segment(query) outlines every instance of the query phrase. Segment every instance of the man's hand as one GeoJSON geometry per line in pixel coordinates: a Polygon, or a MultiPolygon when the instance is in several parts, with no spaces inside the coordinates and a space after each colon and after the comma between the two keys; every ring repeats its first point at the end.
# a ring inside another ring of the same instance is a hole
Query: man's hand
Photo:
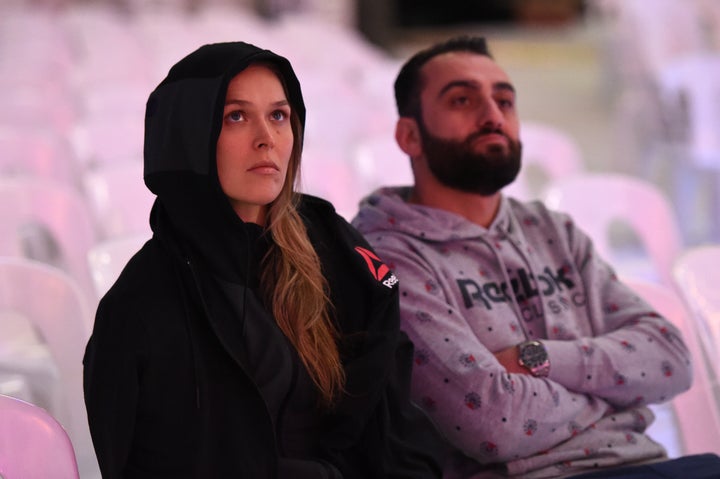
{"type": "Polygon", "coordinates": [[[518,349],[516,345],[512,346],[497,352],[493,354],[503,367],[504,366],[508,373],[515,374],[522,374],[531,375],[530,371],[526,368],[520,365],[518,361],[518,349]]]}

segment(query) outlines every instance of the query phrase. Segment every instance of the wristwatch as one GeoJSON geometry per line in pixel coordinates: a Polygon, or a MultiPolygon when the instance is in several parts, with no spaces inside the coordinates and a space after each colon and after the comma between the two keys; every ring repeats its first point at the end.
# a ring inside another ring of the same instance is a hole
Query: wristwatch
{"type": "Polygon", "coordinates": [[[531,340],[518,344],[518,360],[519,364],[529,370],[532,375],[536,377],[544,377],[548,376],[550,368],[550,363],[548,353],[541,341],[531,340]]]}

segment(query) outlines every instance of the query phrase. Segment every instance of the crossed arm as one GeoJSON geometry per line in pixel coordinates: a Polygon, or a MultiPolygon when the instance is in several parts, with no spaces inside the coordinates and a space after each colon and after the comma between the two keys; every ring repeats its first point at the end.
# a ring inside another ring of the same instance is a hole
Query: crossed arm
{"type": "Polygon", "coordinates": [[[587,301],[588,315],[596,319],[590,326],[594,334],[569,338],[542,340],[550,353],[551,369],[549,378],[536,378],[518,364],[516,345],[525,339],[522,335],[510,338],[503,346],[490,345],[484,336],[481,318],[467,316],[467,310],[454,301],[453,282],[409,248],[393,248],[385,244],[380,256],[393,265],[400,278],[402,325],[416,346],[416,362],[413,379],[413,398],[427,410],[443,433],[454,445],[479,461],[506,461],[539,453],[568,439],[617,408],[666,400],[690,386],[690,370],[687,350],[673,325],[661,317],[616,279],[607,265],[583,263],[578,269],[585,284],[603,284],[594,301],[587,301]],[[439,287],[435,295],[428,292],[425,278],[431,278],[439,287]]]}

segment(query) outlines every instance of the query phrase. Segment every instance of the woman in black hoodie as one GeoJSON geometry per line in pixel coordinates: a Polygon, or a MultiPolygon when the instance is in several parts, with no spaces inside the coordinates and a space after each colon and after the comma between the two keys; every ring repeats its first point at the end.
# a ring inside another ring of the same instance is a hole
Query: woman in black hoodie
{"type": "Polygon", "coordinates": [[[144,182],[157,197],[150,218],[154,235],[133,258],[99,304],[93,332],[85,353],[84,390],[91,432],[103,478],[439,478],[442,446],[430,422],[408,399],[412,345],[399,330],[397,280],[391,271],[379,261],[363,238],[324,201],[293,191],[300,167],[305,109],[298,81],[287,59],[243,42],[205,45],[176,64],[146,102],[144,182]]]}

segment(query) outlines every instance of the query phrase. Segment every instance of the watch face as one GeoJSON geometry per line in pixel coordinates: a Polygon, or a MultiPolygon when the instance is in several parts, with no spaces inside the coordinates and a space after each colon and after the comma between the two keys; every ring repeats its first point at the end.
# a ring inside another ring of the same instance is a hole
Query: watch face
{"type": "Polygon", "coordinates": [[[532,369],[542,365],[547,362],[548,357],[547,352],[541,344],[536,342],[531,342],[524,345],[521,351],[521,355],[522,361],[528,368],[532,369]]]}

